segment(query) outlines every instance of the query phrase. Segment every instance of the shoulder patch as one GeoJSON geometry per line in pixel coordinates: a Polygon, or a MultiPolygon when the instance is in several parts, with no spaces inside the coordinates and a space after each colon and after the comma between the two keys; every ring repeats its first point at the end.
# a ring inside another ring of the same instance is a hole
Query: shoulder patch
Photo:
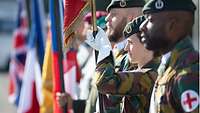
{"type": "Polygon", "coordinates": [[[182,107],[185,112],[190,112],[194,110],[198,107],[199,103],[199,96],[197,92],[193,90],[188,90],[184,91],[181,95],[181,103],[182,107]]]}

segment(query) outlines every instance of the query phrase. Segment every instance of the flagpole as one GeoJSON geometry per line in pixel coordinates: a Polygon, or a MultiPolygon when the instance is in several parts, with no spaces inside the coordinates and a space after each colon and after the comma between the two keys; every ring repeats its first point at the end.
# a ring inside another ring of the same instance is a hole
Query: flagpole
{"type": "Polygon", "coordinates": [[[31,11],[30,0],[25,0],[26,12],[28,19],[28,26],[30,30],[31,28],[31,11]]]}
{"type": "Polygon", "coordinates": [[[91,0],[91,4],[92,18],[93,32],[94,38],[96,36],[97,30],[96,17],[96,7],[95,0],[91,0]]]}
{"type": "MultiPolygon", "coordinates": [[[[98,31],[96,21],[96,4],[95,0],[90,0],[91,11],[92,15],[92,19],[93,33],[94,38],[95,38],[98,31]]],[[[99,107],[100,113],[103,113],[103,95],[99,92],[98,91],[99,101],[99,107]]],[[[97,63],[98,51],[95,50],[95,59],[97,63]]]]}
{"type": "MultiPolygon", "coordinates": [[[[59,3],[61,1],[59,0],[50,0],[54,2],[50,2],[50,7],[52,7],[54,8],[50,10],[53,11],[52,14],[51,18],[53,18],[51,19],[55,21],[51,23],[53,23],[55,24],[50,27],[55,27],[53,28],[57,31],[53,31],[51,32],[55,32],[56,37],[52,37],[55,38],[56,38],[57,43],[56,46],[58,47],[56,47],[58,50],[58,60],[59,68],[58,66],[59,70],[59,76],[61,83],[61,92],[65,92],[64,84],[64,80],[63,76],[64,78],[63,65],[63,58],[62,43],[62,39],[61,41],[62,35],[61,19],[60,16],[61,16],[59,12],[60,12],[60,9],[59,8],[61,7],[59,3]]],[[[67,113],[67,106],[64,106],[63,109],[63,113],[67,113]]]]}
{"type": "Polygon", "coordinates": [[[54,13],[55,19],[55,24],[54,28],[55,26],[57,31],[56,34],[57,38],[56,38],[58,43],[57,45],[59,56],[59,65],[60,75],[61,85],[62,83],[61,87],[62,85],[61,89],[63,93],[64,91],[64,81],[63,74],[64,76],[63,71],[63,61],[62,63],[63,57],[62,46],[61,35],[62,37],[62,32],[61,28],[62,28],[61,26],[59,9],[59,2],[56,0],[54,0],[54,6],[55,4],[54,11],[55,9],[54,13]]]}

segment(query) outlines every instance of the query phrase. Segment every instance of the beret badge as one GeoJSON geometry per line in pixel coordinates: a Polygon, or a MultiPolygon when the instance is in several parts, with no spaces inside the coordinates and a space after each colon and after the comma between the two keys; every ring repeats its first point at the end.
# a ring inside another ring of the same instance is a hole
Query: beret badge
{"type": "Polygon", "coordinates": [[[131,33],[132,32],[132,28],[130,23],[129,26],[128,24],[126,29],[127,30],[125,30],[127,34],[131,33]]]}
{"type": "Polygon", "coordinates": [[[164,6],[164,4],[162,0],[157,0],[155,3],[155,8],[158,9],[162,9],[164,6]]]}
{"type": "Polygon", "coordinates": [[[126,2],[127,1],[120,1],[120,5],[121,7],[125,7],[127,5],[126,2]]]}

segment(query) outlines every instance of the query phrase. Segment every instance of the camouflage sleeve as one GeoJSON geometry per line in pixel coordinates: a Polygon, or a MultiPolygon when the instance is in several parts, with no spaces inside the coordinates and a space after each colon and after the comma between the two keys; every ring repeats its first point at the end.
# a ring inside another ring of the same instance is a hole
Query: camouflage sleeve
{"type": "MultiPolygon", "coordinates": [[[[104,95],[104,101],[103,99],[104,105],[104,112],[107,113],[120,113],[121,111],[122,98],[123,96],[112,95],[106,94],[108,95],[104,95]]],[[[118,57],[114,57],[115,59],[115,72],[117,72],[121,70],[126,70],[124,69],[128,68],[128,64],[126,64],[126,54],[125,56],[123,53],[119,55],[118,53],[118,57]]]]}
{"type": "Polygon", "coordinates": [[[198,74],[193,73],[187,74],[183,74],[186,73],[182,71],[175,79],[175,86],[172,92],[174,92],[173,96],[176,97],[175,100],[175,102],[176,106],[180,106],[176,109],[178,109],[178,111],[182,111],[182,113],[198,113],[199,103],[199,86],[198,88],[199,82],[199,78],[198,74]]]}
{"type": "Polygon", "coordinates": [[[103,98],[104,106],[104,112],[107,113],[120,113],[120,105],[122,102],[122,96],[108,95],[104,95],[104,100],[103,98]]]}
{"type": "Polygon", "coordinates": [[[112,54],[111,55],[104,59],[104,60],[97,64],[96,73],[96,84],[99,91],[104,94],[123,95],[134,95],[148,93],[150,92],[154,84],[154,82],[156,78],[155,76],[151,76],[151,75],[155,75],[155,72],[151,71],[144,72],[142,71],[136,71],[130,72],[132,71],[120,72],[115,72],[114,65],[113,57],[112,54]]]}

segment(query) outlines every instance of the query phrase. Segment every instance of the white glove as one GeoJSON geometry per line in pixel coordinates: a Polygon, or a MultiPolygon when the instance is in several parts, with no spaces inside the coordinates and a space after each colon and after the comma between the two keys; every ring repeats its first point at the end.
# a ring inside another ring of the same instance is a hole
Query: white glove
{"type": "Polygon", "coordinates": [[[110,42],[108,39],[108,38],[105,32],[99,27],[98,28],[98,32],[95,38],[93,37],[93,33],[92,31],[88,31],[87,34],[85,42],[93,48],[97,50],[98,52],[99,50],[99,54],[97,59],[97,63],[98,63],[105,58],[110,55],[110,51],[112,50],[110,42]]]}

